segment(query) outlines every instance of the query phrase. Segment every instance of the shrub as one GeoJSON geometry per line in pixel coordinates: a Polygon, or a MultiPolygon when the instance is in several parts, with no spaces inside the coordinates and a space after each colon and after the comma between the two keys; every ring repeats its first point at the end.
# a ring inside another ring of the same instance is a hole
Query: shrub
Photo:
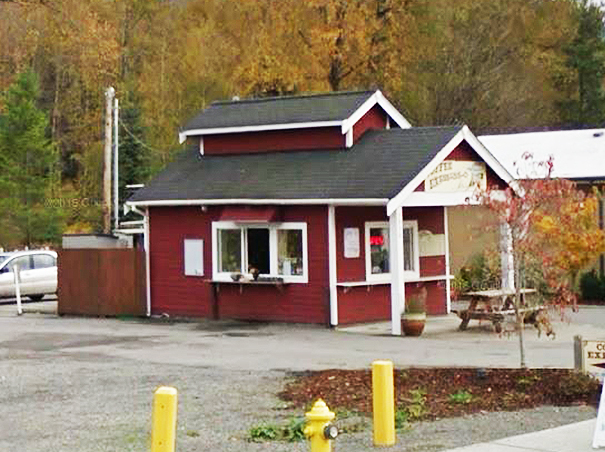
{"type": "Polygon", "coordinates": [[[249,437],[251,441],[256,442],[260,442],[277,439],[279,431],[279,427],[271,424],[263,423],[252,427],[249,431],[249,437]]]}
{"type": "Polygon", "coordinates": [[[501,278],[499,261],[493,253],[480,253],[472,256],[467,263],[459,271],[455,277],[453,284],[454,289],[460,293],[489,289],[501,286],[501,278]]]}
{"type": "Polygon", "coordinates": [[[470,403],[473,398],[473,395],[469,392],[465,390],[460,390],[456,392],[449,395],[449,402],[455,404],[465,404],[470,403]]]}
{"type": "Polygon", "coordinates": [[[291,417],[288,422],[286,426],[283,427],[282,435],[285,440],[289,442],[296,442],[305,440],[304,430],[306,423],[306,419],[303,417],[291,417]]]}
{"type": "Polygon", "coordinates": [[[591,300],[605,301],[605,278],[599,276],[594,269],[581,275],[580,280],[580,284],[581,300],[591,300]]]}

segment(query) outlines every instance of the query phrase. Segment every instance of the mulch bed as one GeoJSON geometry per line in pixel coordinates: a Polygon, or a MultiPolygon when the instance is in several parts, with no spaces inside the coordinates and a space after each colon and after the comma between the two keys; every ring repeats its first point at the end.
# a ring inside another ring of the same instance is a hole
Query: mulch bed
{"type": "MultiPolygon", "coordinates": [[[[503,411],[513,411],[545,405],[563,406],[568,405],[588,405],[597,406],[601,389],[599,381],[569,369],[487,369],[465,368],[411,368],[394,371],[395,396],[397,409],[406,412],[408,420],[432,419],[459,416],[476,412],[503,411]]],[[[306,408],[318,398],[322,398],[332,410],[344,410],[369,414],[372,410],[372,393],[371,370],[327,370],[296,377],[285,386],[279,397],[299,408],[306,408]]]]}

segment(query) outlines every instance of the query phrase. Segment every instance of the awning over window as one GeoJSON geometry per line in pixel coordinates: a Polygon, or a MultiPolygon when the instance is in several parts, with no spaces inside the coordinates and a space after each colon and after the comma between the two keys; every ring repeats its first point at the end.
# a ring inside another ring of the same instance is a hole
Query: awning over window
{"type": "Polygon", "coordinates": [[[276,206],[225,206],[222,211],[219,221],[248,222],[263,223],[276,222],[281,221],[281,210],[276,206]]]}

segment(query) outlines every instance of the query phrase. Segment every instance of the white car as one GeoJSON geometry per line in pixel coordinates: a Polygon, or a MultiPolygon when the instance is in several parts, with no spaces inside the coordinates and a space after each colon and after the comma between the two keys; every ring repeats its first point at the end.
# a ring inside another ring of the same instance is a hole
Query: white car
{"type": "Polygon", "coordinates": [[[0,297],[14,297],[16,293],[15,288],[14,275],[13,268],[18,265],[20,277],[20,292],[22,296],[26,296],[35,301],[41,300],[47,294],[54,294],[57,290],[57,253],[53,251],[39,250],[24,251],[9,253],[0,253],[0,297]]]}

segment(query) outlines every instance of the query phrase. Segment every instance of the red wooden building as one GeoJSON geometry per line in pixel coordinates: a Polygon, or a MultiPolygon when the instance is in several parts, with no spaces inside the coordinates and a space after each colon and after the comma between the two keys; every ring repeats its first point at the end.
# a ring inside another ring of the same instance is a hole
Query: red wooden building
{"type": "Polygon", "coordinates": [[[159,175],[130,199],[127,205],[145,214],[149,314],[316,323],[335,325],[392,319],[392,334],[400,334],[400,317],[406,297],[424,287],[428,290],[428,314],[445,314],[450,310],[447,206],[467,204],[477,187],[506,186],[513,178],[466,127],[412,127],[379,90],[224,102],[216,102],[192,119],[179,134],[187,149],[159,175]]]}

